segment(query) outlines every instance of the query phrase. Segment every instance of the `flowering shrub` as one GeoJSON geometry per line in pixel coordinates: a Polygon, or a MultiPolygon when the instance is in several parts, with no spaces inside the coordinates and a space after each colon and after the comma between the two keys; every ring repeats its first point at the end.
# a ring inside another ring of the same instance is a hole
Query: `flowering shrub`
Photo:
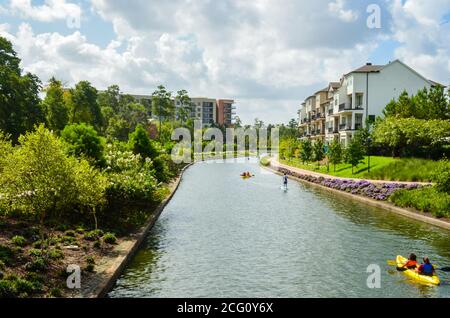
{"type": "Polygon", "coordinates": [[[380,201],[386,201],[394,193],[399,190],[411,190],[418,189],[422,187],[420,184],[410,184],[388,183],[376,184],[363,180],[361,181],[319,177],[315,177],[310,175],[305,175],[290,171],[283,168],[279,168],[278,171],[303,180],[324,186],[332,189],[366,197],[380,201]]]}

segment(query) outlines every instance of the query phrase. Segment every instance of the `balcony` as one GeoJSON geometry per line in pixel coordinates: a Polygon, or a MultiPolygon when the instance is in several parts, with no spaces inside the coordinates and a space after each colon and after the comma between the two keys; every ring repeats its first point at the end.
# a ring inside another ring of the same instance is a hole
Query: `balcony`
{"type": "Polygon", "coordinates": [[[351,125],[346,124],[342,124],[340,125],[339,126],[339,131],[351,131],[352,129],[351,125]]]}

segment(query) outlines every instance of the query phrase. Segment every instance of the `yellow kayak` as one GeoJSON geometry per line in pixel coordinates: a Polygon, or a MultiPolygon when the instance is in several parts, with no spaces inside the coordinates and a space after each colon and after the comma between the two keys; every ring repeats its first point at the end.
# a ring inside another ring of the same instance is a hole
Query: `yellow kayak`
{"type": "MultiPolygon", "coordinates": [[[[402,272],[410,278],[418,282],[426,284],[439,285],[440,285],[440,280],[438,276],[436,275],[432,276],[422,275],[417,272],[413,270],[407,270],[402,272]]],[[[409,259],[402,257],[404,256],[397,256],[396,262],[398,267],[402,267],[408,260],[409,259]]]]}

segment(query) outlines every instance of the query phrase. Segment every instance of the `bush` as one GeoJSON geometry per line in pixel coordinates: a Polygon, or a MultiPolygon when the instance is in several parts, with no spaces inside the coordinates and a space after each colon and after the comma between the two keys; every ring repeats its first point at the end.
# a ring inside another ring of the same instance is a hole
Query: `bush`
{"type": "Polygon", "coordinates": [[[94,242],[93,247],[96,249],[100,249],[101,247],[101,242],[98,240],[94,242]]]}
{"type": "Polygon", "coordinates": [[[64,258],[64,255],[62,251],[57,249],[53,249],[48,252],[48,258],[52,259],[53,260],[59,260],[64,258]]]}
{"type": "Polygon", "coordinates": [[[64,233],[66,235],[64,236],[72,237],[76,237],[76,232],[73,230],[69,230],[64,233]]]}
{"type": "Polygon", "coordinates": [[[448,160],[444,160],[439,163],[439,164],[437,169],[433,176],[433,179],[436,183],[437,190],[444,193],[450,194],[450,164],[448,160]]]}
{"type": "Polygon", "coordinates": [[[61,133],[61,138],[67,143],[67,147],[69,154],[75,156],[79,158],[86,157],[92,160],[95,164],[99,166],[103,166],[105,162],[104,155],[104,143],[101,137],[99,137],[96,130],[91,126],[87,125],[83,123],[66,126],[61,133]]]}
{"type": "Polygon", "coordinates": [[[92,256],[88,256],[86,260],[87,264],[90,264],[95,265],[96,263],[95,264],[95,260],[92,256]]]}
{"type": "Polygon", "coordinates": [[[117,239],[115,235],[116,234],[110,233],[106,233],[103,237],[103,241],[108,244],[111,244],[112,245],[117,243],[117,239]]]}
{"type": "Polygon", "coordinates": [[[48,263],[47,262],[44,258],[40,257],[37,257],[37,258],[30,262],[26,264],[26,267],[27,271],[34,272],[42,272],[46,271],[48,263]]]}
{"type": "Polygon", "coordinates": [[[93,264],[87,264],[86,268],[84,269],[88,272],[92,272],[90,273],[94,272],[95,268],[95,265],[93,264]]]}
{"type": "Polygon", "coordinates": [[[14,251],[10,248],[6,246],[4,246],[0,244],[0,261],[8,265],[11,264],[12,260],[14,256],[14,251]]]}
{"type": "Polygon", "coordinates": [[[62,297],[62,293],[61,289],[57,288],[52,288],[49,292],[49,297],[54,298],[60,298],[62,297]]]}
{"type": "Polygon", "coordinates": [[[1,260],[0,261],[0,271],[5,269],[6,268],[6,264],[1,260]]]}
{"type": "Polygon", "coordinates": [[[0,281],[0,298],[15,298],[17,294],[14,283],[10,281],[2,279],[0,281]]]}
{"type": "Polygon", "coordinates": [[[263,157],[262,159],[261,157],[260,163],[261,165],[266,167],[270,165],[270,157],[263,157]]]}
{"type": "Polygon", "coordinates": [[[98,230],[95,230],[85,233],[84,238],[85,240],[90,241],[95,241],[99,239],[100,237],[104,235],[104,232],[102,230],[96,229],[98,230]]]}
{"type": "Polygon", "coordinates": [[[443,194],[439,192],[436,188],[432,187],[426,188],[408,191],[409,190],[401,190],[396,192],[390,197],[390,201],[394,203],[397,206],[405,208],[413,208],[423,212],[430,213],[437,217],[450,217],[450,195],[443,194]]]}
{"type": "Polygon", "coordinates": [[[136,128],[134,132],[129,136],[129,148],[135,155],[139,154],[143,159],[148,158],[152,159],[156,158],[159,154],[158,150],[150,139],[147,131],[143,127],[140,123],[136,128]]]}
{"type": "Polygon", "coordinates": [[[20,247],[24,247],[27,243],[27,240],[22,236],[14,236],[11,240],[11,242],[15,245],[20,247]]]}
{"type": "Polygon", "coordinates": [[[34,257],[41,257],[42,255],[43,254],[41,249],[37,249],[33,248],[34,249],[30,249],[29,254],[29,256],[34,257]]]}

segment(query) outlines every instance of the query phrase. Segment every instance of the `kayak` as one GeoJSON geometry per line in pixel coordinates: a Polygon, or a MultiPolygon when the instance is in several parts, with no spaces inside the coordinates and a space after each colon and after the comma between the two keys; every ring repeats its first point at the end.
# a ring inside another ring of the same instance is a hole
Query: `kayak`
{"type": "MultiPolygon", "coordinates": [[[[422,275],[417,272],[413,270],[407,270],[403,272],[403,273],[410,278],[418,282],[425,284],[440,285],[440,280],[438,276],[436,275],[432,276],[422,275]]],[[[401,267],[406,263],[408,259],[403,257],[404,256],[397,256],[396,263],[397,263],[397,267],[401,267]]]]}
{"type": "Polygon", "coordinates": [[[250,176],[241,176],[241,178],[245,180],[246,179],[250,179],[251,178],[255,176],[252,176],[248,177],[250,176]]]}

